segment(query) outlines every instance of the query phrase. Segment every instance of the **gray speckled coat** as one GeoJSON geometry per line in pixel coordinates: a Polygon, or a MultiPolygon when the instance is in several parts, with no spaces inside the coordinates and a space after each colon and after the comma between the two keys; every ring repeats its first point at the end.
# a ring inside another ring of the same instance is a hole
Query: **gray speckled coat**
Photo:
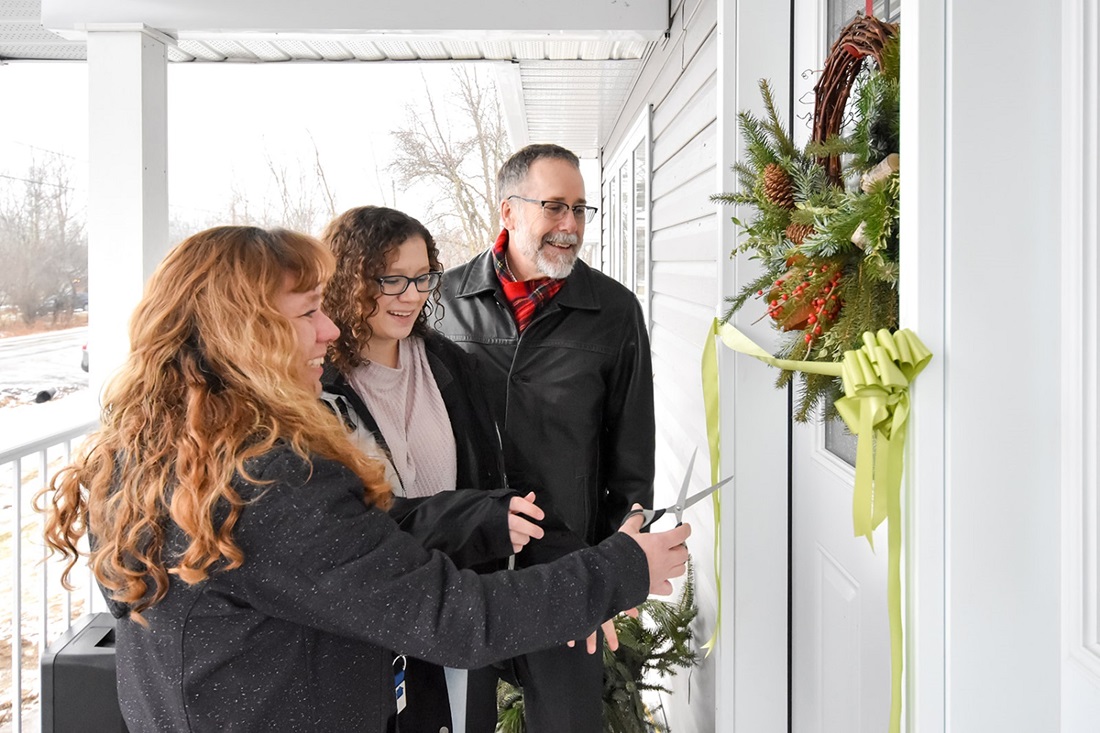
{"type": "MultiPolygon", "coordinates": [[[[384,513],[364,504],[361,483],[339,463],[316,458],[312,468],[287,448],[278,448],[249,465],[253,477],[273,482],[261,488],[237,478],[237,490],[253,501],[242,514],[233,535],[246,556],[243,566],[189,586],[174,576],[167,598],[144,613],[149,629],[120,617],[117,632],[118,695],[130,733],[177,731],[385,731],[395,713],[390,649],[452,667],[470,667],[584,637],[606,619],[641,602],[647,596],[648,576],[644,554],[630,538],[617,534],[600,545],[532,569],[486,575],[458,570],[442,553],[426,551],[384,513]]],[[[182,547],[181,531],[169,527],[169,548],[182,547]]],[[[114,604],[116,615],[124,615],[127,608],[114,604]]]]}

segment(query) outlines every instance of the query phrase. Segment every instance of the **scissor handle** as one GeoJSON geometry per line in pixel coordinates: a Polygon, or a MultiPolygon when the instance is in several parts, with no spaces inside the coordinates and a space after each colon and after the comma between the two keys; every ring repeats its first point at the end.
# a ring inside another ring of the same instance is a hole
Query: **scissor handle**
{"type": "Polygon", "coordinates": [[[644,529],[650,525],[664,514],[664,510],[640,509],[632,509],[624,516],[622,524],[625,524],[631,517],[639,515],[643,516],[644,520],[640,528],[644,529]]]}

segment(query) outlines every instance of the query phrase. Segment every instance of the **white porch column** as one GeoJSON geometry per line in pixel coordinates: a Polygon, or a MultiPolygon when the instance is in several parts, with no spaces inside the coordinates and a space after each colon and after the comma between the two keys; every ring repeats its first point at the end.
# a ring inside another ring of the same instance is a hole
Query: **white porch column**
{"type": "Polygon", "coordinates": [[[89,302],[90,388],[95,396],[123,361],[129,349],[128,326],[130,316],[143,291],[144,284],[168,248],[166,46],[172,39],[139,23],[120,26],[88,27],[87,39],[89,78],[89,302]]]}

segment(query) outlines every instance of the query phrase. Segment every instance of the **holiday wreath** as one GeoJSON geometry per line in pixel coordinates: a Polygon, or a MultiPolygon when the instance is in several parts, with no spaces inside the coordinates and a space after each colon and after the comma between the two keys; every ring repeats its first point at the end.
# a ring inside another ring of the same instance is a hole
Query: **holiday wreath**
{"type": "MultiPolygon", "coordinates": [[[[837,362],[846,352],[860,347],[864,333],[896,329],[898,320],[899,126],[900,66],[898,25],[859,15],[841,33],[831,49],[815,93],[812,139],[801,150],[780,120],[770,85],[762,79],[763,118],[744,110],[737,117],[746,148],[745,160],[734,165],[740,191],[712,196],[712,200],[749,207],[755,215],[747,221],[732,217],[745,238],[731,254],[748,253],[762,264],[762,274],[727,301],[730,307],[721,320],[727,321],[749,301],[758,298],[777,329],[790,335],[782,340],[776,356],[785,360],[837,362]]],[[[816,405],[824,403],[827,417],[835,413],[834,402],[840,395],[840,380],[828,375],[805,374],[795,420],[808,421],[816,405]]],[[[795,372],[782,370],[776,386],[786,386],[795,372]]]]}
{"type": "Polygon", "coordinates": [[[763,274],[733,298],[721,324],[716,318],[704,349],[703,374],[712,457],[719,442],[717,391],[706,387],[717,383],[716,337],[729,348],[781,368],[780,385],[788,384],[795,370],[804,375],[804,386],[795,419],[807,422],[817,404],[824,401],[826,416],[838,413],[857,440],[853,495],[853,530],[873,544],[873,532],[884,521],[888,521],[887,600],[890,631],[891,675],[890,733],[901,729],[903,641],[901,554],[902,511],[901,484],[912,383],[933,355],[910,329],[897,329],[900,63],[898,26],[858,15],[835,41],[816,89],[812,138],[800,151],[779,119],[769,84],[761,82],[765,111],[763,119],[743,111],[738,118],[746,144],[746,160],[734,166],[741,191],[713,196],[714,201],[751,206],[756,216],[747,224],[733,218],[746,237],[733,254],[748,252],[763,264],[763,274]],[[773,357],[728,322],[754,296],[766,300],[765,312],[779,329],[790,334],[773,357]]]}

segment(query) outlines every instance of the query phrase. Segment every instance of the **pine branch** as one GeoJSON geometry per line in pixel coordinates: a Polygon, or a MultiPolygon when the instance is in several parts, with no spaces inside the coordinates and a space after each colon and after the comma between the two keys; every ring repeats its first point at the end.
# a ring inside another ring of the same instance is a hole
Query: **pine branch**
{"type": "Polygon", "coordinates": [[[757,278],[743,287],[735,297],[728,298],[729,308],[720,319],[723,324],[730,321],[735,313],[740,310],[747,301],[761,291],[767,292],[773,284],[776,278],[776,274],[772,269],[760,274],[757,278]]]}
{"type": "Polygon", "coordinates": [[[901,31],[900,25],[894,35],[885,43],[881,52],[882,61],[879,70],[883,77],[890,81],[900,83],[900,53],[901,31]]]}
{"type": "Polygon", "coordinates": [[[759,87],[764,104],[766,113],[765,129],[770,133],[774,148],[779,155],[788,159],[795,158],[798,154],[798,150],[786,129],[780,121],[770,83],[762,78],[759,82],[759,87]]]}

